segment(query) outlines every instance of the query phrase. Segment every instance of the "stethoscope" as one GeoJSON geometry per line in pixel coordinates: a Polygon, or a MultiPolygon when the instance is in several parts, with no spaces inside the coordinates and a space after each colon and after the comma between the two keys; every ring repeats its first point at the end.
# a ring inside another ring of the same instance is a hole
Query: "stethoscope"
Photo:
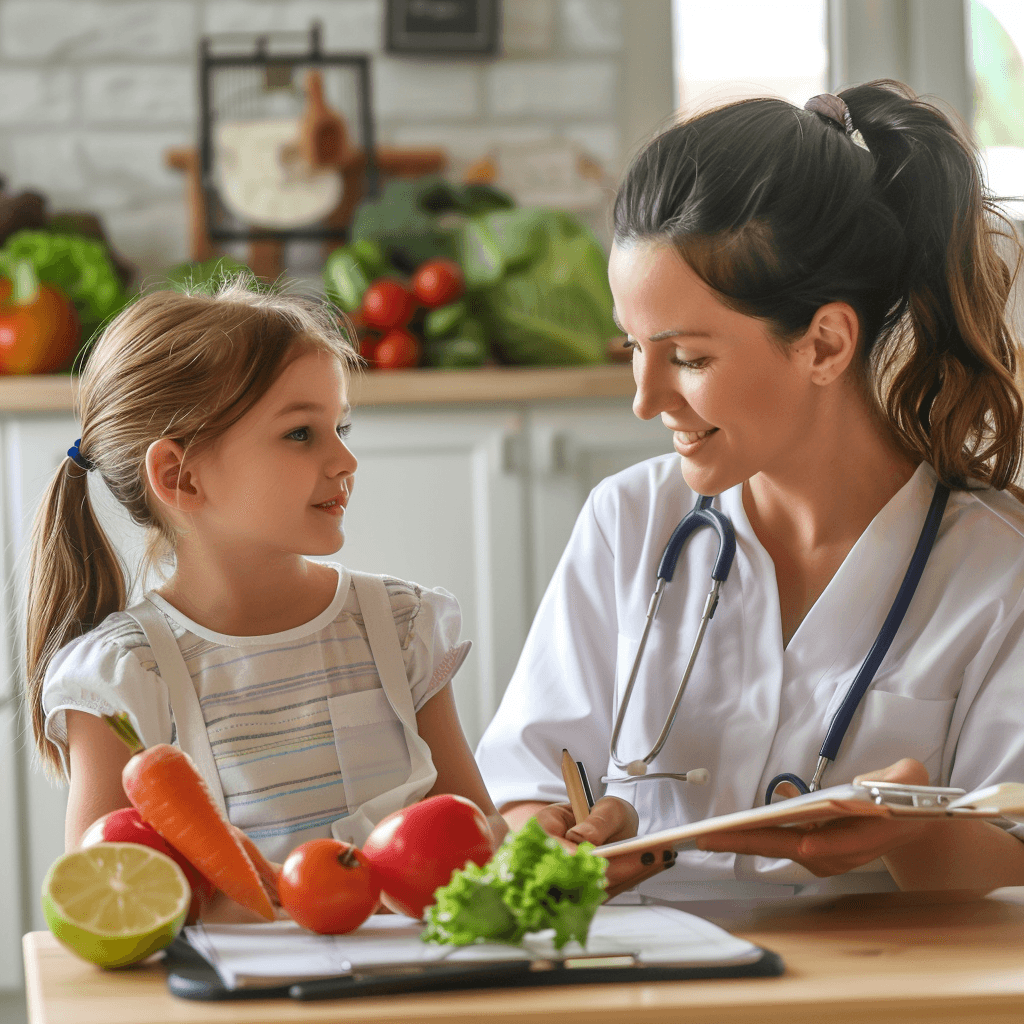
{"type": "MultiPolygon", "coordinates": [[[[728,576],[736,551],[735,531],[728,517],[710,506],[714,497],[699,496],[694,508],[686,514],[672,533],[659,564],[656,586],[649,605],[646,622],[613,728],[610,744],[610,757],[615,766],[626,773],[625,777],[603,777],[602,782],[636,782],[668,778],[703,785],[710,778],[707,769],[701,768],[682,773],[648,773],[647,768],[663,747],[671,730],[708,625],[717,607],[720,588],[728,576]],[[623,763],[617,752],[618,739],[651,628],[667,583],[671,581],[683,546],[692,534],[703,527],[712,528],[718,534],[718,552],[711,574],[712,583],[688,660],[663,727],[652,749],[642,758],[623,763]]],[[[936,538],[950,492],[940,481],[936,486],[917,544],[896,597],[873,644],[833,718],[821,747],[813,776],[809,784],[793,773],[782,773],[771,780],[766,791],[765,804],[769,804],[776,787],[783,782],[789,782],[802,794],[818,790],[825,770],[835,759],[859,703],[869,687],[900,626],[919,583],[936,538]]]]}

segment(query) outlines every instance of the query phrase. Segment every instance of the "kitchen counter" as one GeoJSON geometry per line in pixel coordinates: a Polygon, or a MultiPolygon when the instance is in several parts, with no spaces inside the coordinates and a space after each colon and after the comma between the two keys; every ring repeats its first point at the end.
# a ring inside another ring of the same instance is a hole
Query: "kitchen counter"
{"type": "MultiPolygon", "coordinates": [[[[421,369],[398,371],[367,371],[357,379],[353,388],[353,404],[365,406],[400,405],[506,403],[631,397],[636,389],[629,364],[608,364],[588,367],[500,367],[454,371],[421,369]]],[[[75,378],[65,375],[0,377],[0,413],[72,411],[76,383],[75,378]]]]}

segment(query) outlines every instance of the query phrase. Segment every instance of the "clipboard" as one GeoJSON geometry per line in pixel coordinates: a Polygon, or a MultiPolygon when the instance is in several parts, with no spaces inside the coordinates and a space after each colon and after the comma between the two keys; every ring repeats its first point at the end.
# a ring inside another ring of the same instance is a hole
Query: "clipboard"
{"type": "Polygon", "coordinates": [[[594,916],[586,948],[573,943],[557,951],[548,932],[534,933],[520,945],[489,944],[445,947],[421,943],[421,923],[400,917],[366,924],[345,936],[315,936],[291,924],[218,926],[186,929],[164,952],[168,990],[182,999],[201,1000],[288,998],[299,1000],[360,997],[414,992],[712,978],[777,976],[785,970],[780,957],[701,918],[670,907],[605,906],[594,916]]]}
{"type": "Polygon", "coordinates": [[[771,977],[783,975],[786,965],[776,952],[755,946],[756,956],[745,963],[684,965],[625,963],[623,957],[578,957],[560,961],[533,961],[522,959],[496,962],[486,961],[455,964],[443,962],[420,966],[416,970],[365,972],[288,984],[228,989],[211,965],[180,936],[164,950],[164,964],[168,968],[167,987],[172,995],[193,1001],[216,1001],[289,998],[300,1001],[367,997],[407,993],[610,983],[674,981],[742,977],[771,977]]]}
{"type": "Polygon", "coordinates": [[[849,817],[883,817],[895,820],[945,820],[980,819],[1005,824],[1024,822],[1024,783],[1002,783],[970,792],[950,787],[914,786],[882,781],[867,781],[832,787],[752,809],[734,812],[607,844],[596,848],[595,853],[608,856],[672,848],[676,850],[694,849],[696,840],[704,835],[766,827],[789,827],[810,826],[849,817]]]}

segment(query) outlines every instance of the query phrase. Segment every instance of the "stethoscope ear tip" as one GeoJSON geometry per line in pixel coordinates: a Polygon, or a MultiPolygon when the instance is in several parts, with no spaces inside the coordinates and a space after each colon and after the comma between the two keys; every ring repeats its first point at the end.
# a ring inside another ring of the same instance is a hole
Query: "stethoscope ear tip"
{"type": "Polygon", "coordinates": [[[707,784],[710,778],[710,772],[705,768],[701,768],[688,771],[685,777],[686,782],[698,785],[703,785],[707,784]]]}

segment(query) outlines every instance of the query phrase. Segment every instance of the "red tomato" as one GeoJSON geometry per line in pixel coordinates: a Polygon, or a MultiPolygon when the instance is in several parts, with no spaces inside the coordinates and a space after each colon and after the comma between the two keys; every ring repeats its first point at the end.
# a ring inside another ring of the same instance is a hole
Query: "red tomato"
{"type": "Polygon", "coordinates": [[[395,329],[388,332],[375,347],[373,353],[373,363],[379,369],[402,369],[415,367],[419,362],[422,346],[418,339],[408,331],[401,329],[395,329]]]}
{"type": "Polygon", "coordinates": [[[390,905],[408,916],[421,919],[426,907],[433,903],[436,889],[448,883],[453,872],[471,861],[481,866],[487,863],[493,853],[493,835],[484,813],[471,801],[461,796],[445,794],[429,798],[387,816],[374,828],[362,848],[390,905]]]}
{"type": "Polygon", "coordinates": [[[382,278],[373,282],[364,293],[360,314],[368,326],[383,331],[406,326],[411,318],[415,309],[415,302],[411,293],[398,281],[391,278],[382,278]]]}
{"type": "Polygon", "coordinates": [[[79,345],[80,331],[78,316],[71,302],[51,286],[39,283],[33,296],[26,301],[18,301],[11,297],[11,285],[9,281],[0,281],[0,374],[46,374],[65,369],[70,365],[79,345]]]}
{"type": "Polygon", "coordinates": [[[380,339],[373,335],[367,334],[360,338],[358,347],[360,356],[373,366],[375,350],[380,339]]]}
{"type": "Polygon", "coordinates": [[[464,277],[459,265],[452,260],[441,258],[437,258],[426,262],[419,267],[412,280],[412,290],[415,296],[421,303],[429,308],[440,307],[454,301],[462,295],[465,289],[464,277]]]}
{"type": "Polygon", "coordinates": [[[182,854],[169,843],[151,826],[143,820],[138,810],[133,807],[127,807],[107,814],[93,822],[83,835],[80,845],[84,848],[103,842],[131,842],[148,846],[174,859],[186,876],[193,893],[193,898],[188,917],[190,923],[197,919],[202,903],[215,895],[217,889],[182,854]]]}
{"type": "Polygon", "coordinates": [[[291,851],[283,865],[278,885],[279,901],[296,922],[306,929],[323,934],[341,934],[354,930],[373,913],[379,902],[380,890],[367,859],[356,846],[330,838],[309,840],[291,851]]]}

